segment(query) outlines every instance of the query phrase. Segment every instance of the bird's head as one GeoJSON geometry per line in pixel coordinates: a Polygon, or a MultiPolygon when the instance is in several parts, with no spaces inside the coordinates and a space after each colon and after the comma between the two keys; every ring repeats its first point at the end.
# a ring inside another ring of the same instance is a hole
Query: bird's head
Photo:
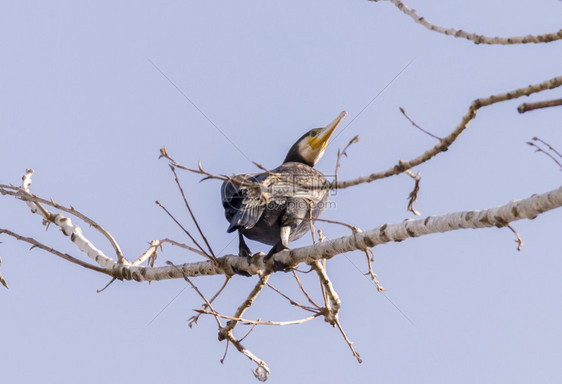
{"type": "Polygon", "coordinates": [[[347,115],[347,111],[343,111],[329,124],[323,128],[316,128],[311,130],[302,136],[290,149],[283,163],[292,162],[298,162],[306,164],[312,167],[320,160],[323,155],[329,140],[331,136],[343,118],[347,115]]]}

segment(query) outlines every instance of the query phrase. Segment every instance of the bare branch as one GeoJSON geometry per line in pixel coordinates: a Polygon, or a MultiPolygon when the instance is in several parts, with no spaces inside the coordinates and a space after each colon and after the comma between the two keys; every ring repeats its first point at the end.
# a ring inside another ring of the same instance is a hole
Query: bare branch
{"type": "MultiPolygon", "coordinates": [[[[71,241],[83,252],[84,252],[101,266],[104,273],[108,273],[117,265],[129,265],[130,263],[127,259],[123,258],[117,261],[105,255],[102,251],[97,248],[84,236],[80,227],[72,224],[71,219],[66,217],[61,213],[56,214],[47,210],[39,202],[26,201],[26,204],[31,208],[31,212],[39,215],[43,217],[45,225],[52,223],[59,227],[65,236],[69,236],[71,241]]],[[[22,179],[22,185],[21,190],[32,197],[29,191],[29,187],[31,184],[31,177],[34,173],[32,169],[28,169],[22,179]]],[[[110,274],[115,277],[121,278],[114,269],[110,274]]],[[[49,247],[44,248],[53,253],[49,247]]],[[[61,252],[58,256],[63,257],[61,252]]]]}
{"type": "Polygon", "coordinates": [[[165,147],[160,148],[160,154],[159,158],[163,157],[169,160],[171,166],[181,169],[186,170],[193,173],[205,176],[201,181],[209,179],[216,179],[226,181],[228,181],[230,178],[224,175],[215,175],[210,173],[206,171],[202,168],[201,162],[198,163],[198,169],[194,169],[183,165],[179,163],[169,156],[165,147]]]}
{"type": "MultiPolygon", "coordinates": [[[[415,10],[408,8],[401,0],[387,0],[389,1],[405,14],[421,25],[430,30],[447,35],[459,38],[464,38],[478,44],[491,44],[508,45],[517,44],[540,43],[545,43],[562,39],[562,29],[554,33],[550,33],[539,35],[531,35],[515,37],[490,37],[453,28],[445,28],[428,22],[425,18],[418,15],[415,10]]],[[[369,1],[377,2],[381,0],[370,0],[369,1]]]]}
{"type": "MultiPolygon", "coordinates": [[[[27,203],[30,208],[34,205],[34,209],[38,209],[43,208],[41,204],[50,206],[57,209],[70,214],[78,218],[97,230],[106,238],[115,251],[118,260],[124,259],[123,253],[119,245],[113,236],[108,231],[95,221],[71,206],[69,207],[56,203],[51,198],[49,200],[39,197],[17,187],[8,185],[0,184],[0,193],[4,195],[10,195],[27,203]]],[[[28,170],[30,177],[33,173],[33,170],[28,170]]],[[[41,209],[43,213],[48,211],[41,209]]]]}
{"type": "Polygon", "coordinates": [[[316,272],[329,300],[326,307],[328,311],[325,315],[325,321],[334,326],[337,320],[339,312],[341,308],[341,301],[339,298],[339,296],[335,290],[331,281],[328,276],[325,268],[319,259],[310,264],[311,266],[316,272]]]}
{"type": "Polygon", "coordinates": [[[339,318],[335,323],[345,340],[353,354],[356,359],[357,359],[358,363],[362,363],[362,360],[360,356],[356,351],[353,346],[353,342],[348,338],[340,323],[339,318]]]}
{"type": "MultiPolygon", "coordinates": [[[[461,121],[451,133],[440,141],[437,145],[412,160],[406,161],[399,161],[397,165],[385,171],[374,173],[368,176],[358,178],[350,181],[338,182],[337,188],[342,189],[364,183],[368,183],[378,179],[384,178],[402,173],[422,163],[427,161],[438,154],[447,150],[450,146],[467,127],[476,116],[477,111],[481,108],[497,103],[517,98],[550,89],[556,88],[562,85],[562,75],[540,83],[517,89],[501,94],[493,95],[489,97],[476,99],[472,102],[466,114],[462,117],[461,121]]],[[[334,189],[336,185],[331,185],[330,188],[334,189]]]]}
{"type": "Polygon", "coordinates": [[[508,228],[513,232],[516,237],[515,243],[516,241],[518,244],[517,251],[520,251],[524,243],[522,239],[518,233],[511,225],[507,225],[508,228]]]}
{"type": "MultiPolygon", "coordinates": [[[[240,341],[235,338],[232,331],[234,327],[240,320],[231,320],[223,328],[220,318],[224,316],[215,311],[211,304],[193,283],[184,272],[175,265],[169,261],[166,263],[170,265],[176,270],[180,271],[183,277],[192,287],[205,302],[206,307],[210,309],[209,313],[215,317],[219,328],[219,340],[227,340],[227,347],[229,342],[233,344],[238,351],[256,363],[257,367],[253,375],[260,381],[266,381],[270,372],[266,362],[260,359],[242,345],[240,341]]],[[[261,276],[260,280],[245,302],[238,308],[237,313],[233,319],[239,318],[252,303],[267,282],[269,274],[261,276]]],[[[218,296],[228,281],[227,279],[222,288],[213,298],[218,296]]],[[[222,363],[226,356],[227,350],[226,348],[225,354],[221,360],[222,363]]],[[[205,313],[205,310],[195,310],[201,313],[205,313]]]]}
{"type": "Polygon", "coordinates": [[[356,135],[349,141],[343,149],[341,152],[338,148],[338,151],[336,163],[334,175],[334,181],[337,186],[338,177],[338,174],[340,166],[341,157],[344,156],[348,157],[347,156],[347,150],[352,144],[357,143],[360,139],[358,135],[356,135]]]}
{"type": "MultiPolygon", "coordinates": [[[[304,310],[311,312],[318,313],[318,309],[321,308],[315,304],[315,303],[311,301],[311,303],[317,308],[314,308],[300,304],[286,295],[278,289],[273,286],[269,283],[267,283],[267,286],[283,297],[288,300],[290,304],[298,307],[304,310]]],[[[311,300],[310,299],[308,295],[300,283],[300,282],[296,276],[296,275],[295,271],[292,271],[296,278],[299,284],[299,285],[309,300],[311,300]]]]}
{"type": "Polygon", "coordinates": [[[399,107],[400,112],[401,112],[406,119],[415,127],[420,130],[424,133],[438,140],[442,140],[442,138],[433,134],[430,132],[424,129],[420,126],[407,115],[404,109],[405,108],[399,107]]]}
{"type": "Polygon", "coordinates": [[[232,334],[230,331],[227,335],[228,341],[230,341],[240,353],[243,354],[258,365],[255,371],[253,371],[255,378],[262,382],[265,382],[271,372],[266,362],[259,358],[250,351],[243,346],[232,334]]]}
{"type": "Polygon", "coordinates": [[[339,320],[339,312],[341,308],[341,302],[327,274],[325,266],[323,265],[321,261],[318,260],[311,264],[312,268],[316,271],[323,287],[330,301],[330,305],[327,305],[325,313],[324,312],[325,321],[333,326],[337,326],[357,361],[362,364],[360,356],[353,347],[353,342],[349,340],[343,329],[339,320]]]}
{"type": "Polygon", "coordinates": [[[214,310],[210,301],[206,299],[206,298],[197,287],[189,278],[186,274],[181,271],[177,266],[170,261],[165,262],[171,266],[175,269],[181,272],[184,279],[196,292],[204,301],[207,308],[211,309],[217,322],[217,324],[220,330],[222,328],[222,324],[220,320],[219,316],[217,316],[217,312],[214,310]]]}
{"type": "Polygon", "coordinates": [[[310,304],[314,306],[316,309],[320,309],[321,307],[313,300],[304,287],[297,274],[296,271],[292,271],[294,277],[297,282],[298,285],[304,295],[310,304]]]}
{"type": "MultiPolygon", "coordinates": [[[[266,285],[272,271],[270,270],[262,274],[258,282],[250,293],[245,301],[238,308],[232,320],[229,320],[224,327],[219,327],[219,340],[226,340],[232,343],[239,352],[243,354],[258,365],[254,373],[255,377],[260,381],[266,381],[270,372],[267,363],[259,358],[246,348],[234,337],[233,332],[234,327],[238,324],[239,320],[234,319],[240,319],[266,285]]],[[[212,309],[212,308],[209,302],[209,308],[212,309]]]]}
{"type": "Polygon", "coordinates": [[[413,204],[415,202],[417,202],[417,196],[420,188],[419,183],[420,185],[421,175],[421,170],[420,172],[419,170],[417,174],[415,174],[409,170],[406,170],[405,173],[414,179],[415,183],[413,190],[410,193],[408,197],[409,199],[407,210],[411,212],[416,216],[420,216],[421,214],[420,212],[414,209],[413,204]]]}
{"type": "Polygon", "coordinates": [[[175,181],[178,188],[182,196],[185,205],[192,219],[193,223],[194,223],[208,250],[210,254],[210,258],[213,260],[216,260],[216,257],[213,251],[198,222],[188,202],[182,187],[180,183],[176,172],[174,167],[170,166],[171,171],[173,172],[175,181]]]}
{"type": "Polygon", "coordinates": [[[520,105],[519,105],[517,109],[519,113],[523,113],[537,109],[558,106],[562,105],[562,99],[557,99],[553,100],[543,101],[531,103],[524,103],[520,105]]]}
{"type": "Polygon", "coordinates": [[[198,254],[202,254],[207,258],[213,261],[217,261],[216,260],[213,256],[208,254],[191,234],[171,213],[168,209],[163,206],[159,201],[154,202],[167,213],[166,214],[183,230],[194,244],[199,250],[201,252],[198,254]]]}
{"type": "Polygon", "coordinates": [[[300,220],[307,220],[321,222],[338,225],[344,226],[348,228],[352,231],[356,231],[358,229],[357,227],[347,223],[339,221],[326,219],[318,218],[308,218],[310,219],[304,218],[297,218],[300,220]]]}
{"type": "Polygon", "coordinates": [[[0,228],[0,234],[5,234],[13,237],[18,240],[26,242],[32,245],[32,248],[39,248],[43,250],[53,254],[65,260],[91,270],[112,276],[113,276],[111,271],[82,261],[71,256],[65,253],[60,252],[53,248],[47,246],[30,237],[25,237],[6,229],[0,228]]]}
{"type": "MultiPolygon", "coordinates": [[[[266,285],[270,275],[271,275],[272,271],[268,272],[267,271],[261,275],[259,280],[254,287],[244,302],[240,305],[235,313],[234,318],[241,318],[245,312],[253,303],[256,298],[266,285]]],[[[219,341],[225,338],[226,334],[232,332],[233,328],[237,325],[237,320],[230,320],[225,327],[220,329],[219,336],[219,341]]]]}
{"type": "MultiPolygon", "coordinates": [[[[226,276],[225,280],[223,284],[219,289],[215,295],[209,300],[209,304],[212,304],[212,303],[223,291],[226,287],[231,278],[230,276],[226,276]]],[[[189,320],[188,326],[192,329],[193,324],[197,324],[198,320],[200,316],[200,312],[196,315],[192,316],[189,320]]],[[[209,305],[205,303],[202,308],[205,309],[209,308],[209,305]]]]}
{"type": "Polygon", "coordinates": [[[378,228],[333,240],[328,241],[311,246],[294,249],[290,251],[283,251],[273,256],[279,264],[296,264],[302,262],[309,263],[314,260],[329,259],[338,254],[355,250],[361,250],[390,242],[399,242],[406,239],[434,233],[442,233],[454,230],[469,228],[503,227],[512,222],[523,219],[532,219],[545,212],[562,206],[562,186],[552,191],[520,200],[516,200],[499,207],[482,210],[460,212],[437,216],[431,216],[424,219],[410,220],[397,224],[385,224],[378,228]]]}
{"type": "Polygon", "coordinates": [[[114,277],[101,289],[99,289],[95,292],[100,293],[104,291],[112,284],[118,279],[114,277]]]}
{"type": "MultiPolygon", "coordinates": [[[[527,142],[527,144],[531,146],[536,148],[536,152],[540,152],[551,158],[562,170],[562,163],[552,155],[536,144],[532,142],[527,142]]],[[[559,157],[560,155],[560,154],[547,144],[550,150],[554,151],[559,157]]],[[[536,139],[539,140],[541,139],[533,138],[534,141],[536,139]]]]}
{"type": "Polygon", "coordinates": [[[553,152],[559,157],[562,158],[562,154],[559,152],[547,142],[537,137],[533,137],[532,140],[534,141],[538,141],[547,146],[548,149],[553,152]]]}
{"type": "Polygon", "coordinates": [[[246,324],[259,325],[266,325],[281,326],[303,324],[301,323],[307,322],[321,315],[321,312],[303,319],[288,321],[271,321],[251,320],[242,318],[238,318],[230,316],[217,313],[213,311],[201,309],[196,309],[195,311],[202,314],[207,314],[217,316],[221,318],[231,320],[242,323],[246,324]]]}
{"type": "Polygon", "coordinates": [[[373,271],[372,267],[372,263],[374,260],[374,253],[371,248],[367,248],[365,251],[366,259],[367,257],[368,270],[368,274],[375,285],[377,289],[378,292],[386,291],[386,290],[380,283],[378,279],[378,275],[373,271]]]}
{"type": "MultiPolygon", "coordinates": [[[[259,324],[253,324],[249,331],[242,337],[239,340],[239,342],[241,342],[245,339],[255,330],[258,325],[259,324]]],[[[258,321],[261,321],[261,318],[259,318],[258,321]]],[[[227,345],[229,343],[228,339],[227,341],[227,345]]]]}

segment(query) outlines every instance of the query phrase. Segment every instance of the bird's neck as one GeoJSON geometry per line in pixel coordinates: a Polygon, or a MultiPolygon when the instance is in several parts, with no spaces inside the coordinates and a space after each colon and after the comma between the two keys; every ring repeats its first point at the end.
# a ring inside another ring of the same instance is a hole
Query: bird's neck
{"type": "Polygon", "coordinates": [[[304,156],[303,153],[306,152],[306,148],[301,148],[301,140],[300,140],[292,146],[289,151],[283,163],[294,162],[305,164],[313,168],[315,164],[314,160],[308,159],[313,156],[304,156]]]}

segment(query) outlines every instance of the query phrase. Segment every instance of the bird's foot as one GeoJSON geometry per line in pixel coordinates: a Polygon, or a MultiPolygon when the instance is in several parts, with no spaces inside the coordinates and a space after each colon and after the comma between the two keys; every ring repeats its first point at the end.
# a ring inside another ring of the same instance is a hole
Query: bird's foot
{"type": "Polygon", "coordinates": [[[250,250],[245,243],[244,243],[239,246],[239,256],[242,257],[251,258],[253,255],[250,250]]]}
{"type": "MultiPolygon", "coordinates": [[[[232,265],[231,268],[234,273],[242,276],[249,277],[252,275],[242,269],[237,268],[236,266],[232,265]]],[[[248,254],[244,255],[240,254],[239,256],[242,258],[246,259],[248,266],[251,264],[251,260],[252,254],[248,252],[248,254]]]]}
{"type": "MultiPolygon", "coordinates": [[[[286,246],[282,245],[277,245],[272,248],[264,258],[264,264],[267,264],[273,255],[284,250],[290,250],[290,248],[286,246]]],[[[290,271],[294,269],[294,267],[274,260],[273,263],[273,269],[275,272],[280,271],[286,272],[290,271]]]]}

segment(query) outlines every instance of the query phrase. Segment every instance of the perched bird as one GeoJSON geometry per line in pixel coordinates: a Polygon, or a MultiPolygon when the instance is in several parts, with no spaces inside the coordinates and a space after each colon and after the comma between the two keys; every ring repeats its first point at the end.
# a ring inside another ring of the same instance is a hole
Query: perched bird
{"type": "Polygon", "coordinates": [[[239,231],[239,256],[251,256],[251,253],[243,237],[273,246],[267,255],[266,260],[274,254],[289,247],[289,242],[300,238],[310,229],[310,221],[318,217],[326,207],[329,200],[329,192],[326,186],[326,179],[324,175],[313,168],[323,155],[330,137],[347,112],[343,111],[340,115],[324,128],[312,129],[297,140],[288,152],[282,165],[272,170],[261,173],[236,175],[223,183],[221,189],[222,204],[225,210],[225,217],[230,224],[227,230],[228,233],[239,231]]]}

